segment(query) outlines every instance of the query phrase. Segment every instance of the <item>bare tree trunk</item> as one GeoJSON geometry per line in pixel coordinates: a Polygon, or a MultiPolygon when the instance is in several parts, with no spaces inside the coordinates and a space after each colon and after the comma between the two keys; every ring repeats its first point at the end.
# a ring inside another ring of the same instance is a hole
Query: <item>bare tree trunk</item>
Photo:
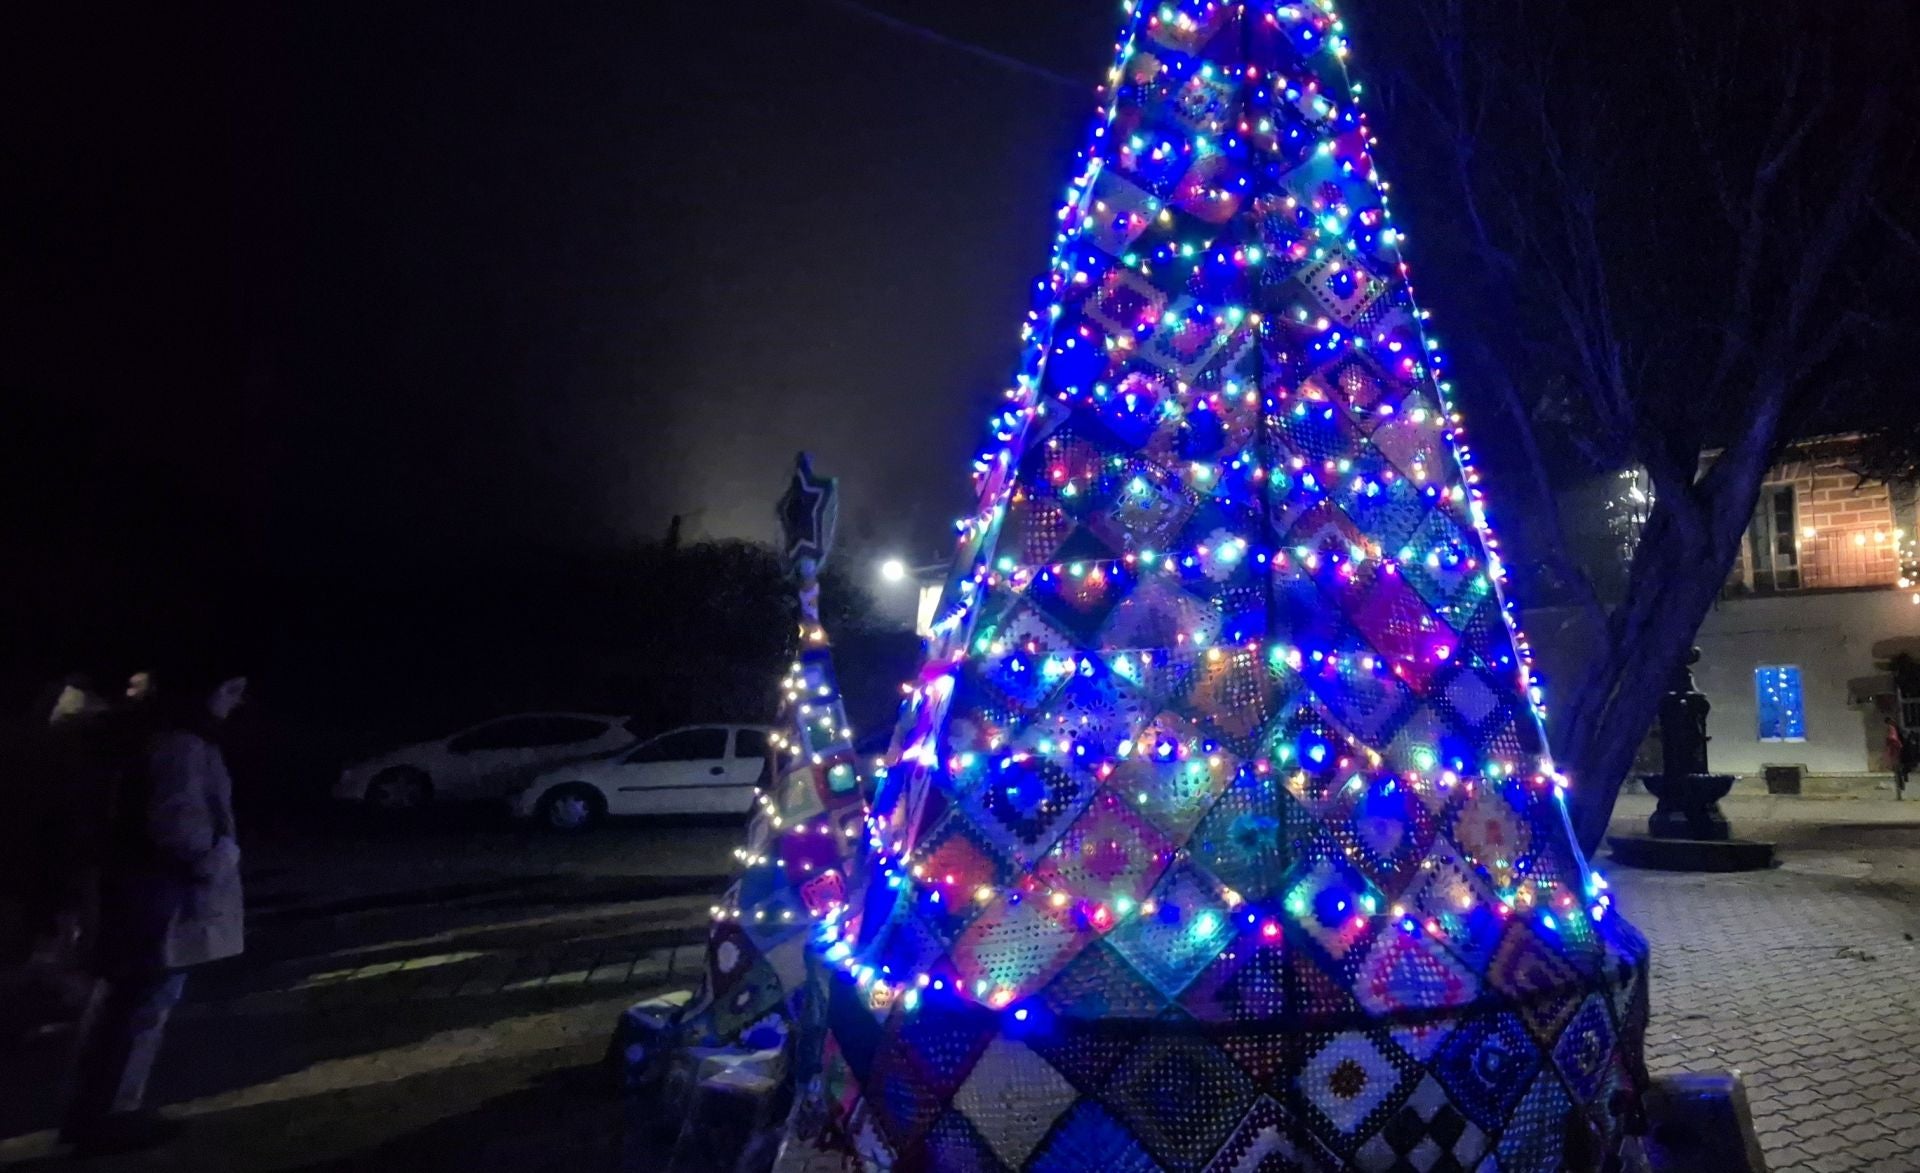
{"type": "Polygon", "coordinates": [[[1622,606],[1613,618],[1623,621],[1621,638],[1610,643],[1590,692],[1579,699],[1584,702],[1579,725],[1571,726],[1560,747],[1564,767],[1572,776],[1574,828],[1583,850],[1591,855],[1601,846],[1620,789],[1657,714],[1661,697],[1684,660],[1694,635],[1724,584],[1725,572],[1720,563],[1694,558],[1681,565],[1670,555],[1661,559],[1670,563],[1654,589],[1622,606]]]}
{"type": "Polygon", "coordinates": [[[1703,477],[1691,478],[1671,464],[1653,469],[1658,488],[1655,503],[1634,558],[1626,598],[1609,617],[1606,648],[1586,676],[1558,743],[1563,765],[1572,775],[1574,827],[1583,850],[1591,856],[1602,844],[1620,789],[1658,711],[1660,700],[1689,652],[1695,635],[1724,587],[1750,519],[1752,504],[1772,458],[1790,386],[1783,374],[1756,380],[1755,409],[1737,441],[1703,477]]]}
{"type": "Polygon", "coordinates": [[[1485,334],[1472,354],[1514,437],[1508,463],[1539,524],[1531,559],[1556,571],[1601,634],[1584,674],[1560,695],[1553,747],[1572,784],[1576,834],[1589,854],[1601,845],[1615,801],[1664,694],[1734,566],[1787,410],[1834,385],[1826,366],[1856,339],[1878,260],[1863,229],[1885,184],[1891,87],[1874,79],[1905,64],[1881,49],[1901,43],[1901,6],[1879,2],[1861,39],[1808,3],[1712,18],[1671,0],[1649,0],[1648,14],[1668,16],[1663,55],[1646,57],[1640,85],[1662,86],[1682,120],[1656,136],[1620,117],[1617,72],[1582,71],[1590,7],[1563,0],[1412,0],[1417,61],[1401,88],[1406,116],[1425,119],[1443,155],[1431,172],[1452,184],[1463,270],[1481,276],[1481,321],[1514,328],[1485,334]],[[1656,497],[1617,606],[1602,600],[1559,524],[1555,454],[1574,453],[1592,475],[1639,463],[1653,476],[1656,497]],[[1710,193],[1684,238],[1660,227],[1685,212],[1671,202],[1643,207],[1641,190],[1657,176],[1710,193]],[[1690,281],[1686,265],[1717,274],[1713,282],[1690,281]],[[1679,267],[1644,264],[1672,251],[1679,267]],[[1703,472],[1704,448],[1726,446],[1703,472]]]}

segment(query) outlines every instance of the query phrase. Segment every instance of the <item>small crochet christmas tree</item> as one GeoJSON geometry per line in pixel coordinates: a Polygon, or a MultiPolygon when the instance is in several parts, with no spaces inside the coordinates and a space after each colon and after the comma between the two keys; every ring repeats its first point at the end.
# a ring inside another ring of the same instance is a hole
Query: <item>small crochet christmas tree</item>
{"type": "Polygon", "coordinates": [[[744,846],[735,850],[740,872],[713,911],[699,989],[684,1006],[652,1001],[633,1008],[621,1027],[629,1082],[652,1114],[684,1115],[705,1069],[743,1061],[776,1081],[784,1078],[796,998],[805,994],[809,934],[823,918],[843,910],[848,899],[850,866],[867,811],[865,789],[856,769],[853,738],[835,674],[831,646],[819,612],[820,575],[830,551],[837,513],[837,483],[815,475],[804,453],[778,510],[784,532],[785,556],[797,590],[798,649],[781,684],[779,713],[769,741],[769,784],[758,800],[744,846]]]}

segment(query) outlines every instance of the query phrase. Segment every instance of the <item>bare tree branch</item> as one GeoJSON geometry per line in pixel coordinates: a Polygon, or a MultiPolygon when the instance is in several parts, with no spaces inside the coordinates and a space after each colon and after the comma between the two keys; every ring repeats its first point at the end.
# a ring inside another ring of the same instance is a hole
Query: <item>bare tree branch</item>
{"type": "Polygon", "coordinates": [[[1655,486],[1650,519],[1612,607],[1601,601],[1588,574],[1559,574],[1568,545],[1557,509],[1536,510],[1552,528],[1536,558],[1569,583],[1584,614],[1604,617],[1601,642],[1556,724],[1556,749],[1596,797],[1581,808],[1580,836],[1591,849],[1655,704],[1649,683],[1671,671],[1725,584],[1750,520],[1754,497],[1795,412],[1816,401],[1872,329],[1867,279],[1851,261],[1870,222],[1909,256],[1920,256],[1920,236],[1878,202],[1889,124],[1885,88],[1860,83],[1873,55],[1838,47],[1856,33],[1800,0],[1758,14],[1740,10],[1713,21],[1679,0],[1645,0],[1644,9],[1667,26],[1666,49],[1641,56],[1639,72],[1623,78],[1620,58],[1595,56],[1591,41],[1616,31],[1622,16],[1573,5],[1502,5],[1492,14],[1463,0],[1410,0],[1420,12],[1427,82],[1411,87],[1415,105],[1438,132],[1468,263],[1480,267],[1477,309],[1503,328],[1480,357],[1480,377],[1515,436],[1509,455],[1540,501],[1552,500],[1556,452],[1610,469],[1629,452],[1655,486]],[[1693,209],[1678,194],[1703,191],[1693,209]]]}

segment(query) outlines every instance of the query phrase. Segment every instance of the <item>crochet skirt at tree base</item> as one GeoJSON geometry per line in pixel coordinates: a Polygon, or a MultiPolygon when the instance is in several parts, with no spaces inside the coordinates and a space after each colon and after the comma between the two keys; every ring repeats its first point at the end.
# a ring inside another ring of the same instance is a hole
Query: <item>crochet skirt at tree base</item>
{"type": "Polygon", "coordinates": [[[1397,969],[1403,979],[1425,970],[1424,1008],[1379,1013],[1378,1000],[1397,991],[1375,988],[1374,1007],[1360,1006],[1323,967],[1326,954],[1286,933],[1269,945],[1224,956],[1175,997],[1161,996],[1152,980],[1106,949],[1092,951],[1058,989],[1099,991],[1105,1012],[1062,1014],[1037,1005],[1021,1020],[950,994],[924,996],[917,1008],[876,1019],[856,985],[839,975],[826,978],[833,1026],[811,1108],[803,1103],[781,1170],[832,1168],[836,1149],[847,1168],[898,1173],[1268,1173],[1347,1170],[1542,1173],[1603,1168],[1636,1122],[1645,1071],[1625,1069],[1640,1056],[1648,1012],[1646,943],[1618,917],[1595,925],[1607,961],[1588,976],[1553,968],[1525,921],[1513,917],[1495,951],[1481,995],[1464,1005],[1433,1005],[1448,976],[1411,953],[1397,969]]]}

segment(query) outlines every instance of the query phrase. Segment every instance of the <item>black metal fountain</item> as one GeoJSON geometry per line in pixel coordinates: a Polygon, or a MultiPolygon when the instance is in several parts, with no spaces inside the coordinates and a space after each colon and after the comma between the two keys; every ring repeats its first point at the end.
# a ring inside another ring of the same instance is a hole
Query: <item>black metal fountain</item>
{"type": "Polygon", "coordinates": [[[1765,869],[1775,861],[1773,843],[1735,838],[1718,802],[1729,793],[1736,777],[1709,772],[1706,724],[1712,705],[1696,688],[1690,668],[1701,658],[1697,647],[1675,676],[1661,704],[1659,721],[1662,737],[1662,774],[1641,776],[1642,785],[1659,800],[1646,835],[1609,836],[1613,858],[1629,866],[1676,871],[1725,872],[1765,869]]]}

